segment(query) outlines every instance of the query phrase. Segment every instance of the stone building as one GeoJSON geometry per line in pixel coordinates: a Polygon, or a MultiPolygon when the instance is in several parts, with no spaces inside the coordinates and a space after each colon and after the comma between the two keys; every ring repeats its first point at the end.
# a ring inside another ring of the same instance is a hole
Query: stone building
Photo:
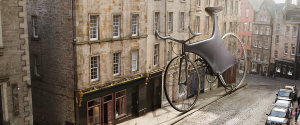
{"type": "Polygon", "coordinates": [[[244,44],[244,47],[246,51],[247,59],[247,70],[248,74],[251,70],[251,66],[252,68],[250,61],[252,57],[251,56],[251,45],[252,31],[253,33],[252,29],[255,13],[255,11],[257,11],[261,5],[263,1],[259,0],[242,0],[241,3],[241,7],[240,24],[240,29],[239,34],[240,38],[244,44]]]}
{"type": "Polygon", "coordinates": [[[284,10],[280,8],[276,8],[276,5],[273,5],[274,7],[275,16],[273,26],[274,27],[273,31],[272,42],[271,59],[270,64],[271,62],[271,70],[272,72],[276,72],[277,77],[281,77],[291,79],[293,79],[294,75],[296,50],[298,35],[299,24],[300,20],[299,15],[300,9],[298,8],[299,6],[292,5],[291,0],[287,0],[285,4],[286,8],[284,10]]]}
{"type": "MultiPolygon", "coordinates": [[[[272,11],[274,7],[272,6],[268,6],[272,3],[268,3],[264,2],[261,6],[259,10],[255,15],[252,32],[251,53],[252,53],[251,66],[251,73],[256,74],[260,74],[269,71],[270,53],[272,38],[273,25],[272,25],[274,17],[274,11],[272,11]]],[[[278,6],[279,8],[284,6],[284,4],[277,4],[281,6],[278,6]]]]}
{"type": "Polygon", "coordinates": [[[26,12],[27,12],[26,0],[1,0],[0,3],[0,54],[0,109],[0,124],[21,125],[33,125],[32,95],[31,90],[32,88],[31,83],[30,72],[29,49],[28,35],[27,16],[26,12]]]}
{"type": "MultiPolygon", "coordinates": [[[[34,97],[34,121],[38,123],[61,124],[116,124],[137,117],[161,107],[168,103],[164,96],[162,88],[162,78],[164,70],[170,60],[180,54],[182,49],[179,43],[174,42],[157,38],[154,31],[158,30],[161,35],[166,36],[170,36],[181,40],[188,39],[191,35],[188,29],[190,25],[194,31],[204,34],[194,39],[193,42],[208,38],[211,36],[213,28],[212,17],[205,10],[205,6],[226,5],[222,0],[207,2],[196,0],[189,1],[183,0],[156,0],[152,1],[134,0],[95,1],[77,0],[66,1],[60,0],[57,1],[28,1],[28,19],[29,31],[32,80],[34,97]]],[[[226,3],[227,12],[219,12],[219,25],[222,35],[231,31],[237,33],[239,29],[238,26],[239,0],[226,3]],[[225,25],[230,28],[226,30],[225,25]]],[[[204,83],[205,79],[204,68],[200,72],[203,79],[201,82],[202,92],[218,87],[218,81],[211,84],[204,83]]],[[[191,59],[195,60],[196,56],[191,54],[191,59]]]]}
{"type": "Polygon", "coordinates": [[[35,124],[60,124],[75,123],[75,118],[74,89],[75,91],[74,82],[74,67],[76,67],[73,62],[74,62],[73,33],[72,20],[76,20],[72,16],[72,2],[69,0],[48,1],[48,0],[43,1],[27,0],[28,7],[27,13],[28,29],[28,34],[30,53],[31,74],[32,82],[33,115],[35,124]]]}

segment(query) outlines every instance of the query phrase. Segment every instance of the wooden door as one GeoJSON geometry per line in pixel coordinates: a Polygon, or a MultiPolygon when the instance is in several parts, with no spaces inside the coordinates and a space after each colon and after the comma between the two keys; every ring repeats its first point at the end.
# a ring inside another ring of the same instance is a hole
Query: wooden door
{"type": "Polygon", "coordinates": [[[107,103],[107,118],[108,124],[112,124],[113,122],[113,117],[114,119],[113,115],[114,117],[113,108],[113,101],[111,101],[107,103]]]}
{"type": "Polygon", "coordinates": [[[3,116],[2,103],[2,97],[1,86],[0,89],[0,125],[3,125],[3,116]]]}

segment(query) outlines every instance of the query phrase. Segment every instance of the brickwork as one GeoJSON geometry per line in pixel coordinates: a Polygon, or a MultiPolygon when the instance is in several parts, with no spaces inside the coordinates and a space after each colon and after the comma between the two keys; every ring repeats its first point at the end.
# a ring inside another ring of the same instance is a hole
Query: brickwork
{"type": "Polygon", "coordinates": [[[31,89],[29,86],[31,85],[30,71],[29,66],[30,66],[29,55],[29,50],[27,22],[27,15],[26,0],[0,0],[1,16],[1,24],[2,30],[0,35],[2,36],[0,40],[2,44],[0,44],[4,51],[3,56],[0,56],[0,74],[1,96],[2,104],[1,111],[3,118],[4,123],[9,123],[12,125],[32,125],[33,123],[31,89]],[[16,84],[18,87],[14,93],[14,98],[13,95],[12,84],[16,84]],[[14,112],[18,112],[19,110],[19,114],[14,116],[14,112]],[[12,107],[17,105],[17,108],[12,107]]]}
{"type": "Polygon", "coordinates": [[[52,1],[40,1],[30,0],[27,2],[28,8],[28,35],[30,43],[30,55],[31,67],[32,85],[33,99],[34,121],[39,123],[58,124],[64,124],[66,120],[73,123],[75,122],[74,99],[74,74],[72,30],[71,1],[60,0],[52,1]],[[34,27],[38,30],[33,31],[34,27]],[[36,20],[32,19],[36,16],[36,20]],[[37,35],[32,33],[37,32],[37,35]],[[38,63],[38,68],[35,67],[38,63]]]}

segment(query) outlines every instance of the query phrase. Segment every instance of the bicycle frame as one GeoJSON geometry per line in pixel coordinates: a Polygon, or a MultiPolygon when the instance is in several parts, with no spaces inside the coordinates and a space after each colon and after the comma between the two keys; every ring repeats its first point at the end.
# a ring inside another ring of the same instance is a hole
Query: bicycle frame
{"type": "Polygon", "coordinates": [[[200,56],[208,63],[212,70],[214,74],[220,75],[220,74],[224,72],[229,68],[237,63],[235,57],[231,55],[231,54],[224,45],[219,31],[218,24],[217,19],[216,21],[217,13],[213,11],[214,18],[214,22],[213,33],[211,37],[207,39],[192,43],[188,44],[184,44],[194,38],[196,36],[201,35],[201,33],[195,33],[191,30],[190,26],[188,27],[191,34],[195,35],[193,36],[187,40],[183,41],[177,40],[168,36],[164,37],[160,36],[158,32],[156,30],[156,33],[160,38],[165,39],[170,39],[176,42],[182,43],[184,49],[183,50],[181,56],[187,57],[186,58],[185,57],[186,61],[188,60],[188,56],[186,54],[186,52],[190,52],[196,54],[200,56]]]}

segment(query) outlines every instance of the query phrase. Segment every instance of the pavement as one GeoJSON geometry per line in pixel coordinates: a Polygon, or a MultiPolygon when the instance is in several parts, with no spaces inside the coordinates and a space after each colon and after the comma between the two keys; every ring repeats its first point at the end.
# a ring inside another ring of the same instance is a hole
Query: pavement
{"type": "MultiPolygon", "coordinates": [[[[208,91],[204,93],[200,93],[198,101],[195,105],[193,109],[188,112],[185,113],[179,112],[175,110],[170,106],[166,106],[151,112],[146,113],[144,116],[141,116],[137,118],[129,120],[119,124],[117,125],[165,125],[174,124],[185,118],[190,115],[198,111],[207,107],[211,104],[221,99],[229,94],[224,91],[226,90],[222,87],[220,87],[215,89],[208,91]]],[[[275,78],[277,79],[266,77],[268,76],[263,76],[247,74],[246,78],[247,77],[251,79],[251,77],[254,78],[256,77],[265,79],[276,80],[289,83],[300,85],[300,81],[298,80],[293,80],[281,78],[275,78]]],[[[245,81],[239,89],[243,88],[248,86],[246,81],[245,81]]]]}

